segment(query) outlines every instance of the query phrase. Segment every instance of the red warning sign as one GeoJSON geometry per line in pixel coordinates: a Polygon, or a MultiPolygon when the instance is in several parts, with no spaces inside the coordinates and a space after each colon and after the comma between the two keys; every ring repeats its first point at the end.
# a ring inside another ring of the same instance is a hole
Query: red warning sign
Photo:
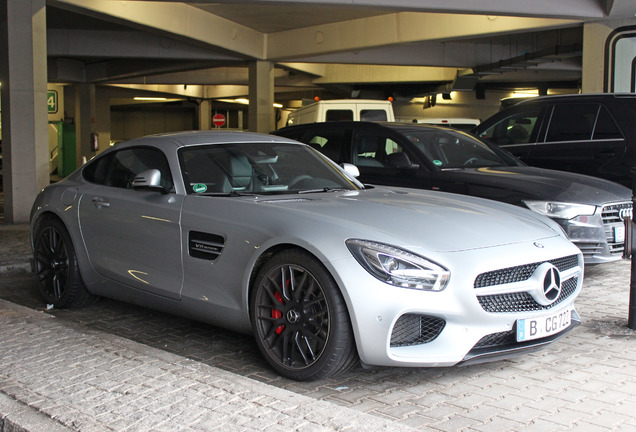
{"type": "Polygon", "coordinates": [[[218,113],[214,115],[212,119],[213,123],[216,127],[220,127],[224,125],[226,120],[224,115],[222,114],[218,114],[218,113]]]}

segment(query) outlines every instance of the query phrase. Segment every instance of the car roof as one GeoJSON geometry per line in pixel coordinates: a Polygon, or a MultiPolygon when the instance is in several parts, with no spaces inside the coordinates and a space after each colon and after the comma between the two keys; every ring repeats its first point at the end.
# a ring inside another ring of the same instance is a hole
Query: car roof
{"type": "Polygon", "coordinates": [[[385,128],[397,130],[413,129],[426,130],[436,130],[443,131],[456,130],[443,126],[423,123],[399,122],[384,122],[362,121],[327,121],[323,122],[317,122],[307,123],[285,127],[273,132],[275,134],[280,131],[285,131],[307,129],[324,126],[335,127],[344,127],[348,128],[353,127],[360,127],[381,129],[385,128]]]}
{"type": "Polygon", "coordinates": [[[208,131],[190,131],[165,133],[136,138],[121,144],[118,146],[149,145],[156,145],[157,143],[172,144],[177,147],[206,144],[240,143],[257,142],[259,143],[272,142],[300,144],[298,142],[281,137],[253,132],[234,131],[210,130],[208,131]]]}
{"type": "Polygon", "coordinates": [[[554,101],[580,100],[580,99],[593,101],[594,100],[601,100],[636,99],[636,94],[632,93],[589,93],[585,94],[575,94],[551,95],[541,96],[520,101],[509,108],[530,105],[539,103],[546,103],[554,101]]]}

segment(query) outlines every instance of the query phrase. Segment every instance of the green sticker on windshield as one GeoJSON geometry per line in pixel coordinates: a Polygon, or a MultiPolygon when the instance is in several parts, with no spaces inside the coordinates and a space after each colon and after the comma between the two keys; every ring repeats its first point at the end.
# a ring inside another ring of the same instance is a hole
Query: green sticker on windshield
{"type": "Polygon", "coordinates": [[[207,191],[207,186],[204,184],[194,184],[192,187],[194,192],[199,193],[203,193],[207,191]]]}
{"type": "Polygon", "coordinates": [[[433,160],[433,163],[437,166],[442,166],[443,162],[442,164],[442,161],[438,160],[433,160]]]}

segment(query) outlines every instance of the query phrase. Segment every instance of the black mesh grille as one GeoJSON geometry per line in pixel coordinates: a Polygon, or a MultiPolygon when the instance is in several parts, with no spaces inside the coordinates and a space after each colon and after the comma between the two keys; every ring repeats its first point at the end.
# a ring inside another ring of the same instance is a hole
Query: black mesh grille
{"type": "Polygon", "coordinates": [[[513,331],[509,331],[491,334],[484,337],[472,348],[474,349],[495,347],[511,345],[516,343],[516,330],[511,330],[513,331]]]}
{"type": "Polygon", "coordinates": [[[437,317],[414,314],[405,314],[398,319],[392,331],[390,346],[394,347],[409,346],[423,344],[433,341],[441,332],[444,328],[446,323],[443,319],[437,317]]]}
{"type": "Polygon", "coordinates": [[[551,309],[566,299],[574,293],[577,286],[578,278],[571,278],[563,282],[561,292],[558,298],[550,305],[544,306],[537,303],[531,295],[526,292],[519,292],[481,296],[477,297],[480,304],[486,312],[497,313],[505,313],[524,312],[546,310],[551,309]]]}
{"type": "MultiPolygon", "coordinates": [[[[480,288],[516,282],[529,279],[535,270],[543,263],[539,262],[530,264],[502,269],[484,273],[477,276],[474,286],[476,288],[480,288]]],[[[555,266],[561,272],[574,267],[578,266],[578,255],[574,255],[549,261],[548,262],[555,266]]]]}

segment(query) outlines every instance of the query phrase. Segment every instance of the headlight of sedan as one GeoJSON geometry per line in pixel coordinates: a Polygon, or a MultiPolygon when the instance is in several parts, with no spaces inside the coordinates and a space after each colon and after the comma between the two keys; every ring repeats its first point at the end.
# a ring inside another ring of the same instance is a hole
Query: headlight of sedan
{"type": "Polygon", "coordinates": [[[372,275],[382,281],[397,287],[416,289],[430,291],[441,291],[446,287],[451,273],[443,267],[424,258],[401,249],[389,245],[358,239],[351,239],[346,241],[346,245],[359,263],[372,275]]]}
{"type": "Polygon", "coordinates": [[[533,201],[529,200],[524,202],[528,207],[530,209],[548,217],[562,219],[571,219],[580,216],[586,215],[590,216],[594,214],[596,210],[596,206],[590,205],[570,203],[543,201],[533,201]]]}

